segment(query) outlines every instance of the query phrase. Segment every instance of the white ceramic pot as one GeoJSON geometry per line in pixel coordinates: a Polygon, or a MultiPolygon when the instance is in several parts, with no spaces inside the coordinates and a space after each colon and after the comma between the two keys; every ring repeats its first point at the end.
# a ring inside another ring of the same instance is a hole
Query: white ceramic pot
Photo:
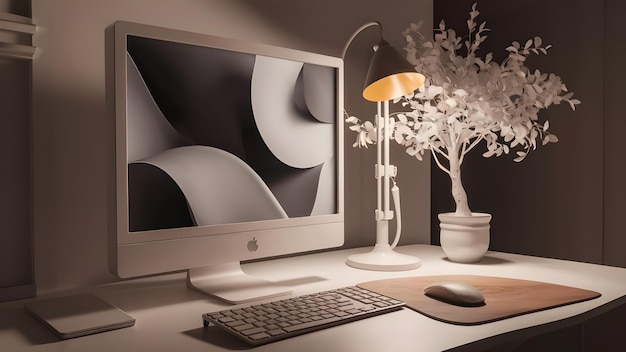
{"type": "Polygon", "coordinates": [[[454,213],[443,213],[438,215],[440,222],[440,240],[441,246],[450,261],[462,263],[472,263],[480,261],[488,249],[490,240],[490,225],[491,215],[486,213],[474,213],[470,216],[455,216],[454,213]]]}

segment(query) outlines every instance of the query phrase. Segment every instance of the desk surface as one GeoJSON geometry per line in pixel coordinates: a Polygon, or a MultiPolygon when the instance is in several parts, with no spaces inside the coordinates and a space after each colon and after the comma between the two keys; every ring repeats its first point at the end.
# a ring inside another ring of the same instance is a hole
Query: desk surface
{"type": "MultiPolygon", "coordinates": [[[[411,245],[396,249],[400,252],[418,256],[422,261],[422,267],[410,271],[396,272],[375,272],[351,268],[344,263],[348,255],[367,251],[367,249],[349,249],[244,265],[244,271],[293,287],[295,296],[380,279],[411,276],[465,274],[506,277],[548,282],[593,290],[602,293],[601,298],[476,326],[458,326],[437,321],[408,309],[383,315],[258,347],[254,351],[301,351],[303,346],[315,346],[316,351],[409,351],[476,350],[578,324],[620,305],[626,303],[626,269],[566,261],[494,252],[488,252],[482,262],[475,264],[460,264],[447,261],[439,246],[411,245]]],[[[137,319],[134,327],[67,340],[60,340],[43,325],[28,314],[22,307],[26,300],[0,304],[0,346],[7,351],[225,351],[250,349],[247,345],[213,327],[203,328],[201,313],[223,309],[229,305],[189,289],[185,285],[185,274],[175,274],[103,285],[86,290],[117,306],[137,319]]]]}

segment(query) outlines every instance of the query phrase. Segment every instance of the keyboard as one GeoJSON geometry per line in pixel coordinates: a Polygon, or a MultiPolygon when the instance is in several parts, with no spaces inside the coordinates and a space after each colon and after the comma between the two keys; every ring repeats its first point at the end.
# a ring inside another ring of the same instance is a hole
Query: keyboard
{"type": "Polygon", "coordinates": [[[204,327],[212,324],[230,333],[251,345],[260,345],[335,326],[389,312],[398,310],[405,306],[404,302],[356,286],[352,286],[265,303],[203,314],[204,327]]]}

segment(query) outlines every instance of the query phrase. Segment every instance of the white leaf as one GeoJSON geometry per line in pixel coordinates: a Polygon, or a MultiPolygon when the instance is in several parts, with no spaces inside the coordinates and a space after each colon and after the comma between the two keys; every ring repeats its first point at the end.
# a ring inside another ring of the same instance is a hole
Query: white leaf
{"type": "Polygon", "coordinates": [[[396,133],[394,134],[394,138],[396,142],[396,143],[401,144],[403,144],[403,135],[400,133],[396,133]]]}
{"type": "Polygon", "coordinates": [[[531,46],[533,42],[532,38],[531,40],[530,38],[526,43],[524,47],[524,49],[529,49],[531,46]]]}
{"type": "Polygon", "coordinates": [[[476,24],[475,22],[471,20],[467,20],[466,22],[468,26],[468,29],[471,31],[475,28],[476,24]]]}
{"type": "Polygon", "coordinates": [[[521,151],[517,151],[516,154],[519,156],[513,160],[516,162],[519,162],[523,160],[526,156],[526,152],[521,151]]]}
{"type": "Polygon", "coordinates": [[[457,89],[452,93],[455,95],[461,97],[466,97],[468,96],[468,92],[463,89],[457,89]]]}
{"type": "Polygon", "coordinates": [[[485,57],[485,63],[489,63],[492,59],[493,57],[493,53],[489,52],[491,53],[487,53],[485,57]]]}
{"type": "Polygon", "coordinates": [[[576,99],[570,99],[572,100],[568,100],[568,102],[572,110],[575,110],[575,106],[576,104],[580,104],[580,101],[576,99]]]}
{"type": "Polygon", "coordinates": [[[442,93],[443,91],[443,87],[439,86],[436,86],[432,85],[434,86],[429,86],[427,90],[427,94],[432,97],[433,97],[442,93]]]}
{"type": "Polygon", "coordinates": [[[346,118],[345,122],[349,123],[353,123],[353,124],[358,122],[360,120],[354,116],[348,116],[350,117],[346,118]]]}
{"type": "Polygon", "coordinates": [[[511,58],[517,59],[517,60],[521,61],[525,61],[525,57],[519,54],[515,53],[512,53],[508,56],[511,58]]]}

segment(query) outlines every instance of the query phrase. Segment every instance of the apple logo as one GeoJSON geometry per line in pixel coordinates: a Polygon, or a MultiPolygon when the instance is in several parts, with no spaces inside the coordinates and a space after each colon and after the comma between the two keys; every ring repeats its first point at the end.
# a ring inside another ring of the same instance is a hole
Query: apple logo
{"type": "Polygon", "coordinates": [[[259,247],[257,243],[257,241],[255,237],[247,243],[247,247],[248,251],[253,252],[257,251],[257,250],[259,247]]]}

